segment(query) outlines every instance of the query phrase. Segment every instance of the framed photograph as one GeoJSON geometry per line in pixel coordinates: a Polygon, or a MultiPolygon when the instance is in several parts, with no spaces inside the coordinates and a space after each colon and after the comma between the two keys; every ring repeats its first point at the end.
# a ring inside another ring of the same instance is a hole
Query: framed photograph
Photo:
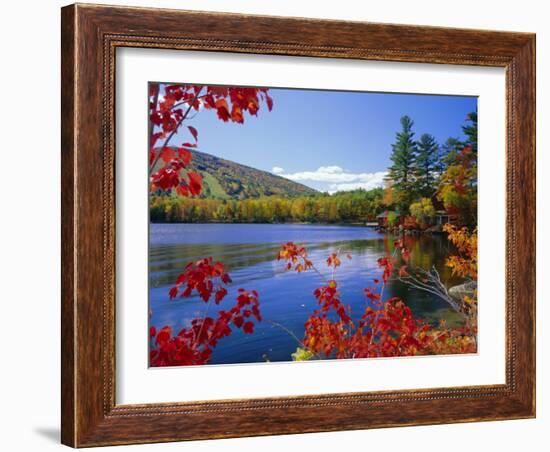
{"type": "Polygon", "coordinates": [[[79,447],[524,418],[535,417],[535,38],[534,34],[75,4],[62,9],[62,443],[79,447]]]}

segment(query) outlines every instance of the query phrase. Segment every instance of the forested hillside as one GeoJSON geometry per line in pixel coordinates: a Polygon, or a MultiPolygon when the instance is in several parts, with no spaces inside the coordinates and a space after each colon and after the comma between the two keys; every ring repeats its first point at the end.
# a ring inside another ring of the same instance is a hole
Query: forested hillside
{"type": "Polygon", "coordinates": [[[206,199],[240,199],[257,198],[267,196],[279,196],[292,197],[317,193],[315,190],[304,185],[276,175],[228,160],[223,159],[206,153],[190,150],[192,157],[188,169],[197,172],[202,176],[203,188],[199,198],[206,199]]]}

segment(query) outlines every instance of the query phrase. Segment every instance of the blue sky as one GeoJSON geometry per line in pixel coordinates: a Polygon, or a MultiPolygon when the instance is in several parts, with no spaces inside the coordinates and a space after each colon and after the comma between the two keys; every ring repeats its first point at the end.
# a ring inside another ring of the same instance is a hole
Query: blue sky
{"type": "MultiPolygon", "coordinates": [[[[476,109],[477,101],[475,97],[308,90],[271,88],[270,94],[274,102],[273,110],[269,112],[263,102],[256,118],[246,115],[244,124],[225,123],[217,118],[215,111],[202,110],[186,124],[195,126],[199,132],[198,146],[201,151],[256,168],[275,173],[322,191],[332,192],[360,187],[369,188],[381,185],[383,177],[390,163],[391,146],[400,127],[400,116],[409,115],[414,121],[415,138],[419,138],[422,133],[431,133],[441,144],[449,137],[463,138],[462,128],[467,114],[476,109]]],[[[190,141],[185,127],[174,142],[190,141]]]]}

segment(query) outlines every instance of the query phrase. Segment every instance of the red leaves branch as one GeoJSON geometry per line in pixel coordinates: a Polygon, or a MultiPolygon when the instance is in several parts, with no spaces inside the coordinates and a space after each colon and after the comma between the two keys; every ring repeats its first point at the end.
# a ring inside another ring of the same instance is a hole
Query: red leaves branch
{"type": "Polygon", "coordinates": [[[305,247],[298,245],[293,242],[288,242],[282,246],[277,256],[277,260],[282,260],[286,261],[286,269],[289,270],[294,267],[294,270],[298,272],[302,272],[307,270],[313,267],[313,264],[309,258],[305,247]]]}
{"type": "MultiPolygon", "coordinates": [[[[175,84],[167,85],[152,83],[149,87],[149,157],[150,191],[160,190],[168,194],[173,190],[181,196],[197,196],[201,194],[203,182],[200,174],[190,169],[192,158],[191,150],[197,148],[198,130],[189,124],[187,128],[195,143],[184,142],[180,147],[169,146],[170,141],[174,138],[191,112],[197,112],[202,108],[206,110],[215,110],[219,119],[243,124],[246,112],[256,117],[263,100],[270,112],[274,104],[266,88],[244,88],[175,84]],[[158,147],[159,140],[165,140],[158,147]]],[[[255,321],[261,321],[258,293],[240,288],[234,306],[228,310],[220,310],[216,318],[208,317],[193,319],[190,327],[184,328],[174,337],[171,327],[165,326],[159,332],[153,325],[150,329],[151,346],[150,357],[150,366],[170,366],[204,364],[211,360],[212,350],[220,339],[231,334],[231,325],[242,330],[246,334],[253,334],[255,321]]],[[[169,291],[170,298],[191,296],[195,291],[205,303],[210,303],[213,295],[214,304],[219,305],[229,293],[225,286],[232,281],[222,263],[206,258],[187,265],[169,291]]]]}
{"type": "MultiPolygon", "coordinates": [[[[475,331],[465,328],[451,329],[433,328],[414,317],[411,310],[401,299],[394,297],[387,300],[383,299],[384,287],[394,272],[404,275],[406,266],[401,266],[397,271],[393,256],[386,256],[377,261],[383,271],[381,289],[368,287],[363,290],[368,302],[363,313],[357,321],[353,320],[350,307],[342,303],[337,287],[337,282],[333,280],[315,290],[314,295],[319,304],[319,309],[315,310],[305,323],[305,331],[303,341],[303,346],[316,356],[331,358],[360,358],[402,356],[442,353],[467,353],[476,351],[475,331]]],[[[307,259],[307,249],[290,242],[282,246],[278,258],[287,260],[287,269],[300,265],[299,259],[307,259]]],[[[400,252],[403,261],[408,262],[410,254],[401,241],[395,241],[395,249],[400,252]]],[[[340,264],[337,253],[332,253],[327,260],[327,265],[336,269],[340,264]]],[[[310,267],[316,268],[308,258],[310,267]]],[[[374,279],[375,285],[380,283],[379,279],[374,279]]]]}
{"type": "Polygon", "coordinates": [[[213,258],[209,257],[187,264],[184,271],[177,277],[175,284],[169,291],[170,298],[174,299],[179,293],[181,297],[189,297],[193,291],[197,292],[204,302],[208,302],[214,290],[216,290],[216,305],[223,299],[227,292],[223,285],[230,283],[231,279],[229,275],[225,270],[224,264],[220,262],[213,262],[213,258]]]}
{"type": "MultiPolygon", "coordinates": [[[[159,331],[154,327],[150,328],[151,345],[150,358],[150,366],[173,366],[206,364],[211,358],[212,353],[219,340],[232,334],[231,324],[246,334],[252,334],[254,330],[254,321],[262,321],[259,305],[259,294],[255,291],[249,291],[239,288],[235,304],[228,310],[220,310],[215,318],[206,316],[202,318],[193,319],[189,328],[183,328],[176,336],[172,335],[172,330],[169,326],[165,326],[159,331]]],[[[174,286],[170,289],[169,294],[171,299],[179,296],[185,298],[190,297],[195,291],[205,303],[209,303],[213,297],[215,304],[219,305],[228,293],[226,286],[232,281],[221,262],[213,262],[212,258],[206,258],[195,262],[189,263],[178,277],[174,286]]]]}
{"type": "Polygon", "coordinates": [[[202,178],[199,173],[188,170],[192,157],[189,148],[195,148],[198,138],[198,129],[188,124],[187,128],[196,144],[184,143],[179,147],[169,147],[169,143],[192,112],[197,112],[202,108],[206,110],[215,110],[219,119],[226,122],[244,123],[245,113],[256,116],[260,108],[261,101],[265,102],[270,112],[274,104],[266,88],[223,87],[179,84],[166,85],[154,83],[149,87],[149,104],[150,136],[149,141],[150,187],[151,191],[160,190],[167,192],[174,190],[181,196],[198,196],[202,190],[202,178]],[[161,146],[157,146],[158,140],[165,140],[161,146]],[[156,163],[160,161],[164,163],[159,169],[156,163]]]}

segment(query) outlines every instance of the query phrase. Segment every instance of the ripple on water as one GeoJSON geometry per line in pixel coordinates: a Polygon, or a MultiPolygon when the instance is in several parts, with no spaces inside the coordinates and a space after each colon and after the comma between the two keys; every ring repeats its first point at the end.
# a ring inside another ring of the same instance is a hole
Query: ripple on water
{"type": "MultiPolygon", "coordinates": [[[[353,255],[351,260],[343,258],[334,278],[338,281],[342,300],[351,305],[354,315],[359,316],[367,303],[362,291],[363,287],[375,285],[371,279],[380,277],[380,270],[377,265],[377,259],[391,252],[393,239],[372,229],[363,227],[323,225],[205,224],[151,224],[149,249],[151,325],[159,326],[170,325],[176,332],[188,325],[191,319],[205,315],[207,305],[197,297],[170,301],[167,291],[186,263],[208,256],[225,263],[233,280],[225,301],[227,308],[239,287],[256,290],[260,293],[261,308],[264,321],[256,326],[254,334],[246,335],[238,331],[221,341],[214,350],[212,364],[260,362],[267,358],[272,361],[287,361],[299,344],[285,329],[300,339],[303,335],[305,321],[317,304],[312,291],[324,282],[315,272],[296,273],[284,271],[282,263],[275,260],[280,245],[289,241],[304,243],[307,247],[311,260],[330,277],[325,261],[328,254],[337,250],[353,255]]],[[[398,296],[406,300],[416,316],[435,324],[445,318],[450,325],[460,322],[458,316],[441,300],[429,294],[412,290],[396,281],[389,283],[385,291],[386,296],[398,296]]],[[[442,236],[411,238],[412,264],[428,268],[435,265],[445,282],[453,284],[449,271],[444,265],[449,245],[442,236]]],[[[215,314],[215,310],[211,307],[208,313],[215,314]]]]}

